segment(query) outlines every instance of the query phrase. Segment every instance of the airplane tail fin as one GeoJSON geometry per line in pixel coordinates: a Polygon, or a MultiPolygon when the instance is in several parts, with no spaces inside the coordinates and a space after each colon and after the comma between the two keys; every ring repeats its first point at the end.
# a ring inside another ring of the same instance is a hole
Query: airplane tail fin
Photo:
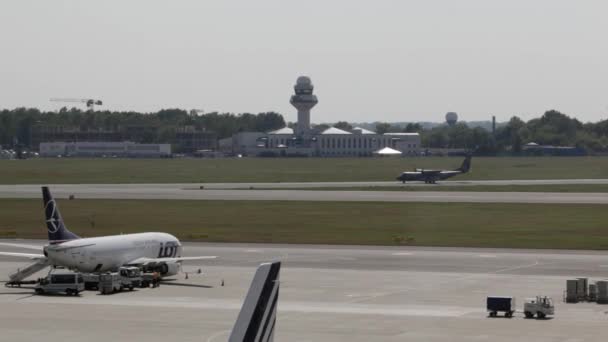
{"type": "Polygon", "coordinates": [[[51,244],[59,243],[70,240],[79,239],[77,235],[69,231],[66,227],[62,218],[58,207],[55,200],[52,196],[48,187],[42,187],[43,200],[45,211],[45,219],[48,232],[48,237],[51,244]]]}
{"type": "Polygon", "coordinates": [[[229,342],[272,342],[274,338],[274,332],[279,291],[279,275],[281,262],[263,263],[258,267],[236,322],[229,338],[229,342]]]}
{"type": "Polygon", "coordinates": [[[464,172],[462,173],[466,173],[470,171],[471,167],[471,162],[472,156],[471,154],[467,154],[461,166],[458,170],[464,172]]]}

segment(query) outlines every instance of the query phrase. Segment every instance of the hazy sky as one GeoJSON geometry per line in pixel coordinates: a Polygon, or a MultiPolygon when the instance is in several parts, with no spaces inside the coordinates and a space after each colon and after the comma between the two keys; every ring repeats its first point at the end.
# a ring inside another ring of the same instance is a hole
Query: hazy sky
{"type": "Polygon", "coordinates": [[[312,122],[355,121],[442,121],[446,111],[457,111],[463,120],[486,120],[493,114],[502,122],[514,114],[526,119],[541,115],[546,109],[556,109],[586,121],[606,120],[608,113],[608,1],[514,0],[393,0],[299,0],[233,0],[160,1],[108,0],[98,1],[0,0],[0,109],[24,106],[58,110],[63,104],[48,102],[51,97],[89,97],[103,99],[106,109],[148,111],[171,107],[212,111],[249,112],[278,111],[294,122],[297,114],[288,102],[298,75],[310,75],[320,102],[312,113],[312,122]]]}

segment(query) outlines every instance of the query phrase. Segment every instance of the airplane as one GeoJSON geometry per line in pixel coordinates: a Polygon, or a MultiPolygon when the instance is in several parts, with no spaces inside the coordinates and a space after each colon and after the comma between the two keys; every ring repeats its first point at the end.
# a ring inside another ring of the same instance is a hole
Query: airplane
{"type": "Polygon", "coordinates": [[[24,245],[0,242],[0,246],[20,247],[28,249],[35,249],[42,253],[35,254],[25,253],[0,252],[1,255],[27,258],[36,262],[9,276],[11,282],[18,282],[48,266],[61,266],[81,272],[90,273],[99,273],[109,271],[115,271],[122,266],[138,266],[151,271],[157,271],[163,276],[171,276],[179,273],[182,261],[213,259],[217,256],[204,256],[182,257],[182,245],[176,237],[170,234],[159,232],[152,232],[85,238],[81,238],[67,229],[60,212],[59,208],[48,187],[42,187],[43,200],[49,244],[43,247],[41,252],[39,246],[24,245]]]}
{"type": "Polygon", "coordinates": [[[272,342],[274,338],[280,281],[279,283],[279,277],[281,262],[263,263],[258,267],[234,326],[228,340],[230,342],[272,342]]]}
{"type": "Polygon", "coordinates": [[[437,180],[443,180],[457,175],[466,173],[470,171],[471,167],[471,161],[472,157],[469,153],[465,158],[461,166],[454,170],[437,170],[415,169],[415,171],[406,171],[396,178],[396,179],[404,184],[408,181],[423,181],[428,184],[435,184],[437,180]]]}

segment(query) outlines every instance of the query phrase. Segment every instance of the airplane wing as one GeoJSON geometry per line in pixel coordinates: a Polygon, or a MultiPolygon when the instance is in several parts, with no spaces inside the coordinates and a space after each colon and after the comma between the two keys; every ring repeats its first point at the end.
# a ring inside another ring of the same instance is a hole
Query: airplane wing
{"type": "Polygon", "coordinates": [[[65,251],[67,250],[79,248],[92,246],[96,245],[93,243],[92,244],[74,245],[70,246],[52,245],[48,247],[50,249],[48,250],[59,251],[65,251]]]}
{"type": "Polygon", "coordinates": [[[14,247],[28,249],[34,250],[38,250],[39,251],[43,249],[43,246],[30,245],[22,244],[10,243],[0,242],[0,246],[14,247]]]}
{"type": "Polygon", "coordinates": [[[9,252],[0,252],[0,255],[7,256],[17,257],[26,258],[33,260],[47,259],[46,258],[46,256],[42,254],[19,253],[9,252]]]}
{"type": "Polygon", "coordinates": [[[194,260],[203,260],[216,259],[218,256],[197,256],[193,257],[183,257],[161,258],[144,258],[146,257],[136,259],[127,263],[130,265],[143,265],[151,263],[169,263],[185,261],[194,260]]]}
{"type": "MultiPolygon", "coordinates": [[[[84,247],[88,247],[96,244],[87,244],[77,245],[67,246],[63,246],[59,244],[60,245],[51,245],[46,248],[48,248],[55,251],[61,251],[78,248],[84,247]]],[[[43,250],[44,246],[26,245],[10,243],[6,243],[0,242],[0,246],[14,247],[27,249],[38,250],[38,251],[43,250]]]]}

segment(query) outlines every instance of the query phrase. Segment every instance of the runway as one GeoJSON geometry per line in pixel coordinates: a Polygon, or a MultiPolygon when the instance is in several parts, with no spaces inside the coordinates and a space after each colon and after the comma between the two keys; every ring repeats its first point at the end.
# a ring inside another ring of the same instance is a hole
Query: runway
{"type": "MultiPolygon", "coordinates": [[[[361,187],[386,187],[405,186],[438,187],[461,186],[484,186],[533,185],[593,185],[608,184],[608,179],[537,179],[527,180],[522,180],[444,180],[432,185],[421,182],[407,182],[405,185],[395,180],[385,181],[343,182],[269,182],[265,183],[251,182],[211,183],[161,183],[139,184],[126,184],[130,187],[157,188],[198,188],[201,186],[207,189],[247,189],[251,188],[272,189],[314,188],[361,187]]],[[[64,188],[82,186],[78,184],[19,184],[18,187],[38,187],[45,185],[60,186],[64,188]]],[[[89,186],[97,188],[115,188],[124,184],[86,184],[89,186]]],[[[13,185],[4,184],[0,186],[3,189],[10,189],[13,185]]]]}
{"type": "MultiPolygon", "coordinates": [[[[185,243],[186,255],[219,255],[218,259],[207,262],[188,264],[187,269],[203,268],[204,277],[177,278],[177,286],[162,285],[159,289],[142,289],[132,293],[103,296],[88,291],[80,298],[57,296],[32,296],[30,289],[0,288],[0,329],[3,339],[14,341],[30,341],[44,337],[51,340],[74,341],[138,340],[155,341],[225,341],[228,335],[257,264],[280,259],[283,263],[276,341],[509,341],[526,337],[536,341],[599,341],[605,339],[606,307],[593,303],[563,304],[561,298],[566,279],[581,276],[603,279],[608,273],[608,252],[487,249],[272,245],[185,243]],[[525,320],[519,312],[514,319],[486,318],[484,300],[488,294],[516,296],[520,311],[525,297],[543,294],[552,296],[556,302],[556,317],[550,321],[525,320]]],[[[13,258],[0,257],[0,275],[24,264],[13,258]]],[[[28,244],[38,244],[38,241],[22,241],[28,244]]]]}
{"type": "MultiPolygon", "coordinates": [[[[555,204],[560,203],[583,204],[608,204],[608,195],[604,193],[562,193],[528,192],[493,192],[417,191],[413,192],[403,191],[338,191],[316,190],[221,190],[185,184],[107,184],[103,185],[89,184],[80,185],[54,185],[50,188],[56,198],[67,198],[72,195],[81,199],[159,199],[182,200],[238,200],[303,201],[323,201],[392,202],[458,202],[481,203],[544,203],[555,204]]],[[[0,185],[0,198],[41,198],[40,185],[0,185]]]]}
{"type": "Polygon", "coordinates": [[[384,187],[407,186],[419,186],[423,187],[427,186],[438,187],[461,186],[481,186],[485,185],[490,186],[527,185],[555,185],[608,184],[608,179],[549,179],[547,180],[471,180],[467,181],[453,180],[446,180],[430,185],[423,182],[408,182],[405,184],[395,181],[346,182],[306,182],[260,183],[201,183],[205,188],[214,189],[240,189],[253,187],[254,188],[309,188],[346,187],[384,187]]]}

